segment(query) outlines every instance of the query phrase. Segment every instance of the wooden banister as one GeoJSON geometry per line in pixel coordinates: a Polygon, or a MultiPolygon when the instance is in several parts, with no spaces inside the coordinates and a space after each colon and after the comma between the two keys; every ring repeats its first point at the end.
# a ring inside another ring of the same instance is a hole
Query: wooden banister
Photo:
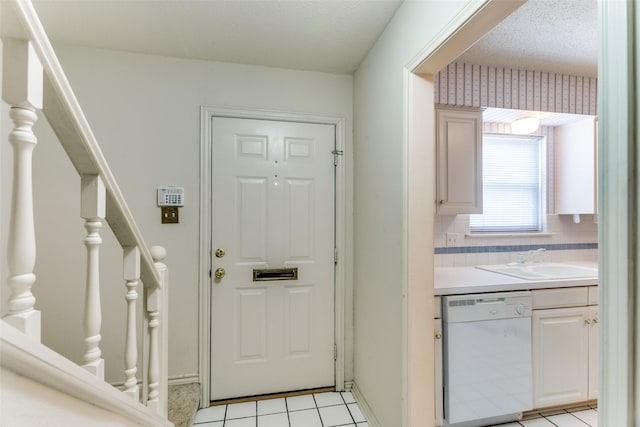
{"type": "Polygon", "coordinates": [[[33,272],[35,261],[35,233],[33,215],[31,153],[37,141],[31,129],[37,118],[36,110],[41,108],[81,179],[81,213],[87,232],[84,242],[87,249],[87,273],[84,323],[85,331],[85,350],[83,367],[100,379],[104,379],[104,364],[100,348],[102,322],[99,279],[99,250],[102,243],[100,232],[105,219],[123,249],[123,269],[126,291],[127,318],[125,336],[125,394],[138,400],[137,372],[136,301],[138,297],[137,287],[142,280],[147,344],[143,363],[144,391],[143,403],[166,419],[167,409],[168,344],[167,339],[167,267],[161,262],[167,254],[163,248],[155,247],[153,257],[129,209],[87,120],[75,96],[30,0],[0,0],[0,34],[3,40],[3,97],[11,107],[11,117],[15,125],[10,137],[15,152],[13,197],[9,244],[9,285],[13,293],[9,298],[9,312],[4,320],[36,341],[40,341],[40,314],[35,308],[35,299],[31,291],[35,278],[33,272]]]}

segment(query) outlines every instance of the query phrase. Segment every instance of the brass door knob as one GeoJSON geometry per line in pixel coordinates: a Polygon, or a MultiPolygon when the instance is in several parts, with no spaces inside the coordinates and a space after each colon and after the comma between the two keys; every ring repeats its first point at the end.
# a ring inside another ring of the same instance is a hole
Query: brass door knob
{"type": "Polygon", "coordinates": [[[440,339],[442,338],[442,334],[440,332],[436,332],[435,335],[435,339],[440,339]]]}
{"type": "Polygon", "coordinates": [[[225,256],[225,250],[221,248],[217,248],[215,251],[215,255],[217,258],[221,258],[225,256]]]}
{"type": "Polygon", "coordinates": [[[224,278],[226,273],[224,269],[222,268],[217,268],[214,273],[215,278],[219,280],[220,279],[224,278]]]}

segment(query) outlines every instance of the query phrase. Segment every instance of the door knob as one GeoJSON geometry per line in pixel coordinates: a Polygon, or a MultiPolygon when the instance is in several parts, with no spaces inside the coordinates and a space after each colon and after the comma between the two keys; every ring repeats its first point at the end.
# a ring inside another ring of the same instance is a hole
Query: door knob
{"type": "Polygon", "coordinates": [[[215,251],[215,255],[217,258],[221,258],[225,256],[225,250],[221,248],[217,248],[215,251]]]}
{"type": "Polygon", "coordinates": [[[224,268],[217,268],[214,273],[215,278],[219,280],[220,279],[224,278],[226,273],[224,268]]]}

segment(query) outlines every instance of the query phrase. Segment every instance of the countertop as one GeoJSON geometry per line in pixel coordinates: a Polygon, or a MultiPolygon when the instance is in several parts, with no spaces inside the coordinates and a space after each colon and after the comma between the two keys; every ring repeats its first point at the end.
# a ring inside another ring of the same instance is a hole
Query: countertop
{"type": "MultiPolygon", "coordinates": [[[[546,280],[527,280],[479,269],[472,266],[466,267],[441,267],[435,269],[435,284],[434,291],[435,295],[451,295],[475,293],[553,288],[597,285],[598,281],[597,277],[590,278],[546,280]]],[[[581,261],[571,261],[564,264],[576,265],[597,268],[597,262],[581,261]]]]}

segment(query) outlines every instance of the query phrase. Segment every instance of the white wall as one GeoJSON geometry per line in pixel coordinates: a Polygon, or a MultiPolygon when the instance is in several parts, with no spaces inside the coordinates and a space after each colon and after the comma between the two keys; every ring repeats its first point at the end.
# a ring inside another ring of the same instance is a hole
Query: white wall
{"type": "MultiPolygon", "coordinates": [[[[356,73],[354,83],[354,174],[355,261],[354,270],[355,334],[355,365],[354,378],[358,389],[367,402],[382,427],[402,426],[403,410],[403,288],[402,284],[403,272],[403,178],[406,173],[403,164],[403,127],[404,123],[403,68],[470,1],[405,1],[381,37],[365,59],[356,73]]],[[[413,420],[420,425],[427,420],[413,420]]],[[[425,286],[433,285],[425,278],[425,286]]]]}
{"type": "MultiPolygon", "coordinates": [[[[139,226],[148,244],[166,246],[168,253],[166,262],[170,272],[169,377],[192,377],[198,374],[198,322],[200,105],[227,106],[344,116],[346,120],[347,148],[352,144],[352,76],[306,72],[261,67],[179,59],[64,46],[58,46],[56,50],[69,79],[139,226]],[[155,198],[159,185],[176,185],[184,187],[186,204],[180,211],[180,224],[162,225],[155,198]]],[[[81,324],[84,289],[84,227],[79,217],[79,179],[46,123],[36,125],[40,141],[34,153],[38,243],[37,283],[34,289],[43,317],[43,342],[80,363],[83,349],[81,324]]],[[[104,227],[102,256],[103,270],[101,281],[103,301],[103,351],[107,364],[107,380],[122,381],[122,348],[124,340],[124,284],[121,278],[121,252],[108,228],[104,227]]],[[[346,379],[352,379],[351,333],[347,334],[346,379]]],[[[351,285],[347,283],[347,331],[351,326],[351,285]]]]}

